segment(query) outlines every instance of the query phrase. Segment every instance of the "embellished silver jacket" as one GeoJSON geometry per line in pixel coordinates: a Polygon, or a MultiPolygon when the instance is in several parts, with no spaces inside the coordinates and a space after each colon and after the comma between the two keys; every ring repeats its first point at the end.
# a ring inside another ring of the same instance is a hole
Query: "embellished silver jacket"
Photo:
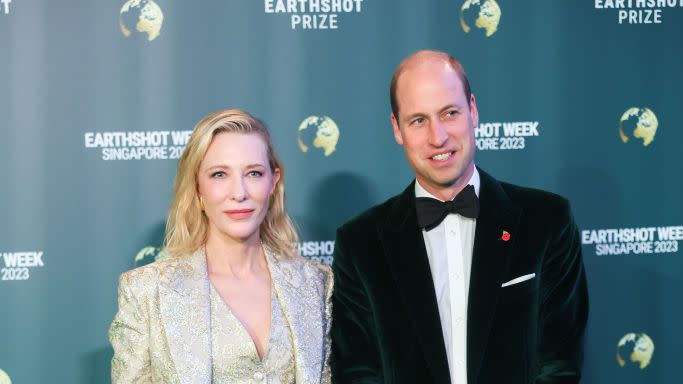
{"type": "MultiPolygon", "coordinates": [[[[166,259],[123,273],[119,280],[118,311],[109,329],[109,338],[114,350],[112,372],[112,384],[135,383],[211,383],[212,364],[210,326],[210,294],[205,255],[203,248],[188,256],[166,259]]],[[[264,247],[273,285],[282,304],[282,308],[292,333],[294,346],[297,384],[330,383],[330,349],[331,299],[333,280],[330,268],[302,258],[289,259],[277,256],[264,247]]]]}

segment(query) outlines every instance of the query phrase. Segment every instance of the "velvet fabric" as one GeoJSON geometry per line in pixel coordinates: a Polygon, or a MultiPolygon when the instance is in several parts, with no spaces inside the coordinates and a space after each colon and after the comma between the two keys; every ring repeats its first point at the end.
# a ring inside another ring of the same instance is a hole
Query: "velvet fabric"
{"type": "MultiPolygon", "coordinates": [[[[481,210],[476,225],[467,312],[467,375],[469,384],[578,383],[581,375],[582,339],[588,316],[588,296],[579,235],[567,200],[555,194],[499,182],[479,168],[481,180],[480,196],[481,210]],[[513,279],[534,273],[536,278],[505,287],[500,285],[513,279]]],[[[334,275],[332,345],[332,373],[334,383],[450,383],[449,369],[432,278],[422,234],[416,223],[414,181],[404,192],[369,210],[340,227],[337,232],[333,269],[334,275]]]]}

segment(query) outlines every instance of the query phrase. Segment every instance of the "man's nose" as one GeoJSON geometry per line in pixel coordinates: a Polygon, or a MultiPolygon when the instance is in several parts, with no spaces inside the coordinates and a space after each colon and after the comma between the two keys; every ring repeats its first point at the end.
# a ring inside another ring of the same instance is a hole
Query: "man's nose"
{"type": "Polygon", "coordinates": [[[447,141],[448,135],[442,122],[436,119],[430,123],[429,130],[429,143],[433,146],[438,147],[442,146],[447,141]]]}

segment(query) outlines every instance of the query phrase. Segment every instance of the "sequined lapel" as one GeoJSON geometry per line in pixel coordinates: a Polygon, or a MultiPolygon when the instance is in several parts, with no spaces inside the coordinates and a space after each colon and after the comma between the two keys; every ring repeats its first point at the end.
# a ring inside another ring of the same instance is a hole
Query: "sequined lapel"
{"type": "Polygon", "coordinates": [[[313,292],[318,288],[316,284],[310,282],[303,264],[287,260],[282,260],[266,249],[266,254],[270,269],[272,281],[291,331],[293,338],[296,367],[296,383],[321,383],[323,356],[323,312],[324,308],[322,286],[319,292],[313,292]]]}
{"type": "Polygon", "coordinates": [[[211,383],[211,341],[209,328],[210,324],[210,301],[209,282],[204,251],[203,247],[190,256],[179,258],[160,272],[159,292],[160,312],[163,326],[170,353],[175,365],[179,382],[197,384],[202,383],[207,384],[211,383]]]}

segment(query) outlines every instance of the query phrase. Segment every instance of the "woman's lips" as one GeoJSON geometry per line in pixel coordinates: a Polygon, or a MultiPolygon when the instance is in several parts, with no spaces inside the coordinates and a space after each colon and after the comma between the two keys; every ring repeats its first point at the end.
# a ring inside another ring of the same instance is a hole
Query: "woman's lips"
{"type": "Polygon", "coordinates": [[[228,215],[231,219],[236,220],[243,220],[249,218],[253,214],[254,210],[252,209],[242,209],[238,210],[228,210],[223,212],[228,215]]]}

